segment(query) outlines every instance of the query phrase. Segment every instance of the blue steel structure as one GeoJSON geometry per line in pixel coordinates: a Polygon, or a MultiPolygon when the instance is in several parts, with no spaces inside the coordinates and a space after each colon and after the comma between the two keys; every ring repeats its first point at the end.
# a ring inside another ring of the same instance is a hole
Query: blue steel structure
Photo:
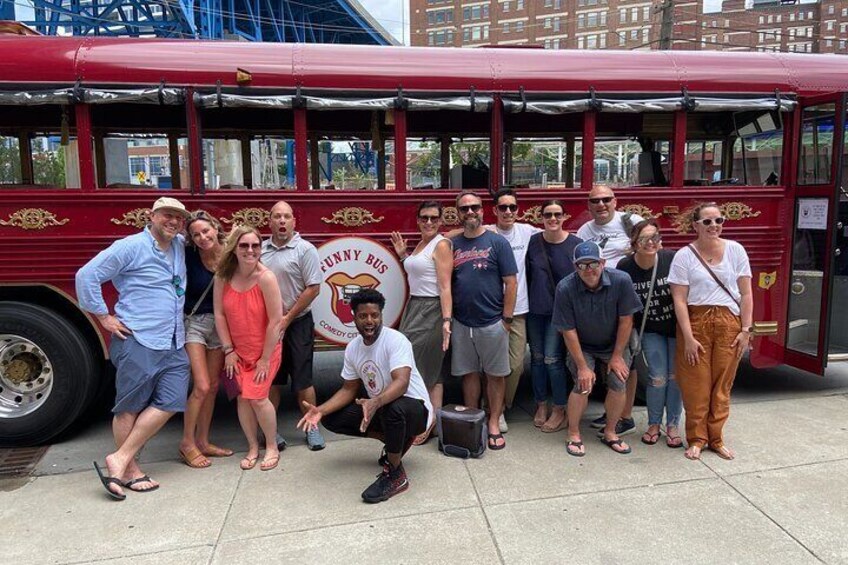
{"type": "Polygon", "coordinates": [[[81,35],[139,37],[145,36],[194,39],[243,39],[252,41],[385,45],[398,43],[356,0],[0,0],[0,20],[17,20],[46,35],[81,35]]]}

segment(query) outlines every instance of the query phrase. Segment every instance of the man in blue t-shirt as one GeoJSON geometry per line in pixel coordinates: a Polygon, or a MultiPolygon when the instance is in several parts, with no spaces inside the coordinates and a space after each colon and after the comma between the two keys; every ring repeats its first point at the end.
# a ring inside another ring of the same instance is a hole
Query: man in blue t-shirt
{"type": "Polygon", "coordinates": [[[588,402],[588,395],[594,385],[596,364],[606,364],[606,381],[608,389],[605,405],[607,416],[602,442],[617,453],[628,454],[632,449],[616,435],[616,424],[625,405],[625,388],[631,364],[629,341],[633,323],[633,314],[642,309],[642,304],[634,289],[629,274],[615,269],[606,269],[599,246],[593,241],[584,241],[575,247],[574,256],[575,271],[556,286],[552,323],[562,334],[569,354],[567,365],[575,380],[575,386],[569,397],[567,411],[569,427],[568,454],[579,457],[585,456],[585,448],[580,437],[579,423],[588,402]]]}
{"type": "Polygon", "coordinates": [[[486,396],[489,408],[488,427],[488,448],[497,450],[505,448],[505,441],[499,427],[499,417],[503,409],[506,376],[510,375],[509,356],[509,336],[516,299],[518,270],[511,247],[505,238],[484,228],[482,200],[472,191],[462,191],[457,198],[457,209],[463,225],[463,233],[452,238],[454,255],[454,266],[452,282],[453,310],[454,318],[451,337],[452,355],[452,374],[463,377],[463,393],[465,405],[477,408],[481,392],[481,370],[486,378],[486,396]]]}

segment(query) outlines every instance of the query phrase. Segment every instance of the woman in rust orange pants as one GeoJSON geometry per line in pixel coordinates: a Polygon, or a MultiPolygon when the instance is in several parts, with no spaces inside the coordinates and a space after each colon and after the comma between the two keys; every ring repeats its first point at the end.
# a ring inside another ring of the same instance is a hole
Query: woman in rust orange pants
{"type": "Polygon", "coordinates": [[[724,459],[734,459],[734,452],[724,443],[723,428],[729,415],[731,389],[741,357],[750,346],[751,339],[753,307],[751,288],[751,269],[746,251],[738,242],[720,238],[725,219],[715,202],[698,205],[693,211],[692,224],[697,234],[695,241],[677,252],[671,266],[668,281],[671,287],[678,324],[677,333],[676,372],[686,412],[687,459],[699,459],[702,450],[707,447],[724,459]]]}

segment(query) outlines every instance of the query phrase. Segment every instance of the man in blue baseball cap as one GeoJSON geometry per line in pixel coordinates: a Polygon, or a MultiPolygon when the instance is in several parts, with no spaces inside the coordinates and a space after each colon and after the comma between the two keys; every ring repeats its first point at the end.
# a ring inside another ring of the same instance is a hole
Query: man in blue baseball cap
{"type": "Polygon", "coordinates": [[[575,246],[573,261],[576,271],[563,279],[556,288],[552,323],[562,334],[569,353],[567,365],[575,381],[575,386],[569,397],[567,410],[569,427],[567,449],[569,454],[578,457],[585,455],[585,448],[581,439],[579,423],[588,403],[588,395],[595,382],[595,365],[603,363],[606,367],[605,379],[608,389],[605,406],[608,417],[601,441],[617,453],[630,454],[631,448],[618,437],[615,427],[626,401],[625,391],[631,363],[629,341],[633,323],[633,314],[641,310],[642,306],[628,274],[614,269],[607,269],[599,247],[595,242],[587,241],[575,246]]]}

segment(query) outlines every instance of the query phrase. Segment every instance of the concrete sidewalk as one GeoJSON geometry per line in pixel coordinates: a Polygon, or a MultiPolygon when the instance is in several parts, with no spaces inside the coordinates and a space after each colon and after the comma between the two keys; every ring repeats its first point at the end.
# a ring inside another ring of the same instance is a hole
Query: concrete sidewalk
{"type": "MultiPolygon", "coordinates": [[[[110,501],[91,468],[91,459],[101,460],[111,439],[106,426],[98,426],[76,450],[51,448],[34,479],[0,482],[0,514],[3,531],[2,563],[280,563],[664,563],[848,563],[848,395],[840,393],[735,404],[727,431],[728,443],[738,451],[736,461],[725,461],[706,451],[701,462],[686,461],[681,450],[641,444],[638,435],[626,436],[634,452],[624,457],[603,446],[585,425],[586,458],[574,458],[564,452],[565,432],[544,435],[534,428],[527,412],[514,409],[506,451],[488,452],[482,459],[463,461],[439,455],[435,441],[412,451],[404,461],[412,483],[409,491],[380,505],[363,504],[359,495],[378,472],[379,443],[370,440],[331,438],[326,450],[312,453],[298,442],[284,452],[280,467],[271,472],[239,470],[239,458],[217,459],[209,470],[191,470],[175,458],[180,426],[176,420],[144,451],[143,469],[163,484],[156,493],[129,493],[126,502],[110,501]]],[[[214,435],[217,443],[243,449],[243,438],[232,420],[214,435]]],[[[636,409],[637,431],[646,426],[645,409],[636,409]]],[[[292,434],[293,419],[282,424],[292,434]]]]}

